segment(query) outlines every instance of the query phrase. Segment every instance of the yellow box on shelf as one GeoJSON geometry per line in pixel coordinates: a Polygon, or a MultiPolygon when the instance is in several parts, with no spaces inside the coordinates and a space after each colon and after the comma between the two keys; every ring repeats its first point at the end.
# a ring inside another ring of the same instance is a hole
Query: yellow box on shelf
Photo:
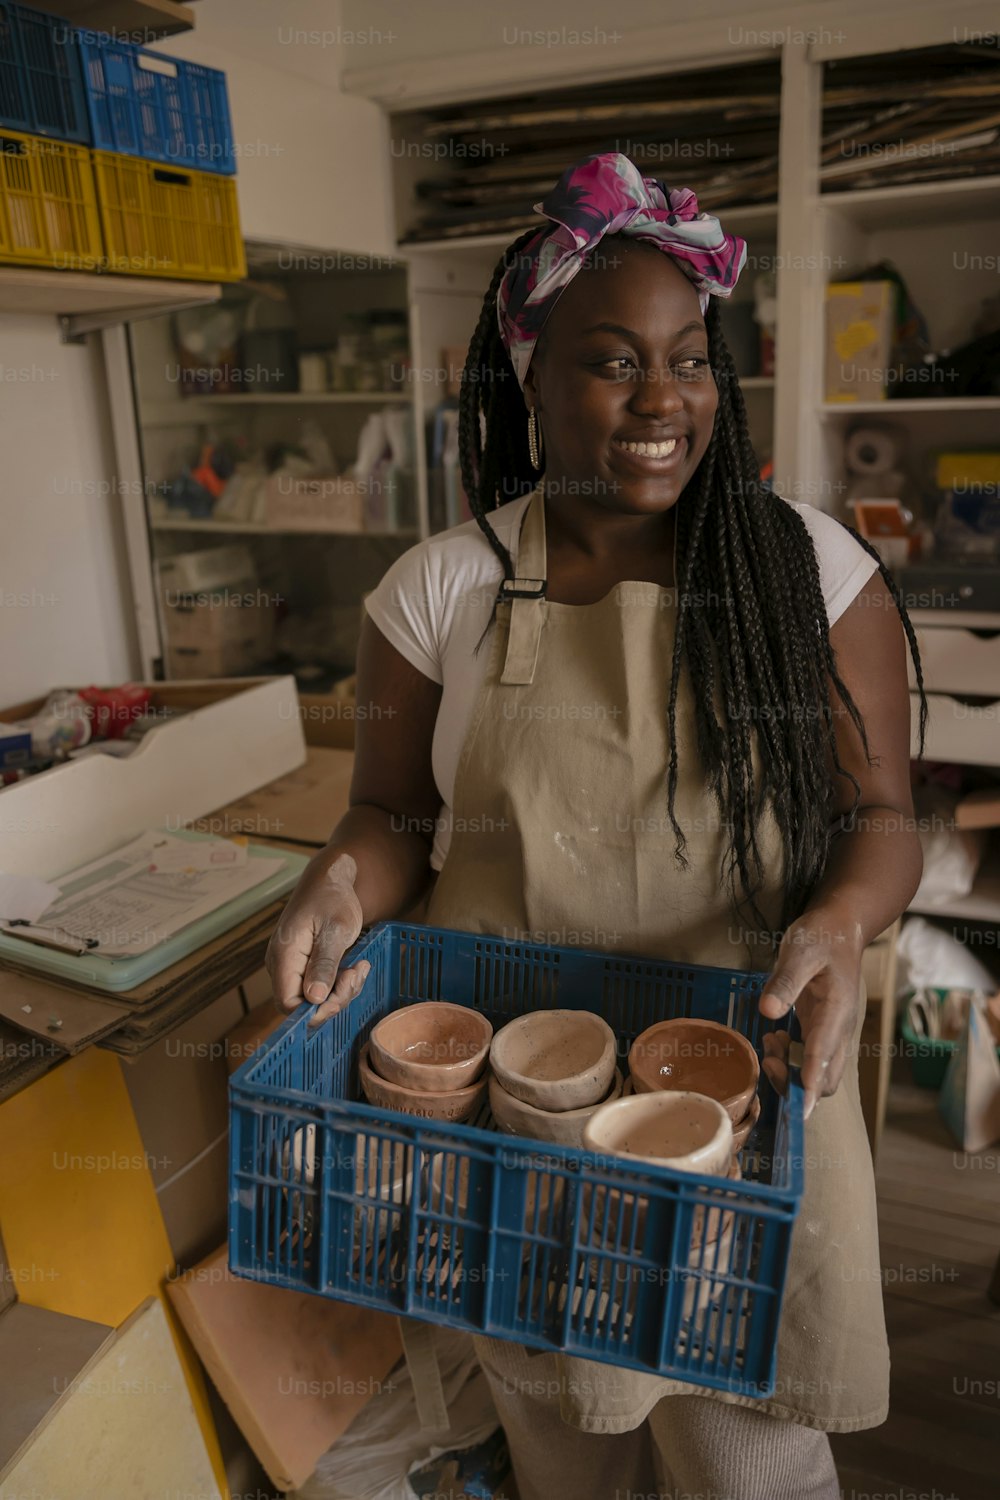
{"type": "Polygon", "coordinates": [[[28,135],[2,128],[0,132],[0,262],[75,270],[97,270],[102,264],[103,249],[92,165],[92,154],[86,147],[28,135]]]}
{"type": "Polygon", "coordinates": [[[936,456],[935,481],[940,490],[963,490],[979,488],[989,489],[995,494],[1000,483],[1000,447],[991,448],[939,451],[936,456]]]}
{"type": "Polygon", "coordinates": [[[207,281],[236,281],[246,276],[246,263],[239,222],[235,179],[214,174],[176,169],[151,160],[98,151],[92,153],[104,243],[106,269],[113,273],[207,281]]]}

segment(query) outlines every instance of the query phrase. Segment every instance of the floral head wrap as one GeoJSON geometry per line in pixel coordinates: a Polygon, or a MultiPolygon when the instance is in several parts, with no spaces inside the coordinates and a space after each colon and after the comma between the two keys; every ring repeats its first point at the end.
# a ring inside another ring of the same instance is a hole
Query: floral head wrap
{"type": "Polygon", "coordinates": [[[559,296],[582,268],[587,257],[606,235],[623,234],[652,243],[672,257],[698,288],[702,315],[707,310],[709,294],[729,297],[746,260],[746,241],[724,233],[717,218],[699,211],[695,193],[687,188],[669,189],[653,178],[643,178],[635,165],[621,153],[597,154],[568,169],[535,211],[552,220],[525,245],[501,281],[496,301],[500,334],[522,388],[540,331],[559,296]]]}

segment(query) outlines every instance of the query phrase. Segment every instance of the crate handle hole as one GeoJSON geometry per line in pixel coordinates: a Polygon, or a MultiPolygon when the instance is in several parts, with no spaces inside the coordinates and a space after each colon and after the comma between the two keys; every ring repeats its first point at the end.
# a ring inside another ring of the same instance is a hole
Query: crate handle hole
{"type": "Polygon", "coordinates": [[[140,68],[144,70],[175,78],[178,74],[178,68],[176,64],[165,58],[151,56],[143,54],[139,54],[136,59],[140,68]]]}
{"type": "Polygon", "coordinates": [[[161,183],[181,185],[185,186],[189,185],[191,180],[189,175],[184,173],[173,172],[160,168],[158,168],[153,171],[154,180],[161,183]]]}
{"type": "Polygon", "coordinates": [[[26,148],[22,142],[7,138],[0,138],[0,146],[5,154],[22,155],[26,155],[26,148]]]}

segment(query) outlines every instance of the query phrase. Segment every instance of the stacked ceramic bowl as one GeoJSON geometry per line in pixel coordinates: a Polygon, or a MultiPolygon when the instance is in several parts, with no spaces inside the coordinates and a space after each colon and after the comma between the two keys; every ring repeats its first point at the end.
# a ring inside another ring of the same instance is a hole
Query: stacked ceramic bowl
{"type": "Polygon", "coordinates": [[[375,1025],[359,1059],[359,1080],[366,1100],[374,1105],[433,1120],[464,1123],[473,1119],[485,1102],[487,1088],[486,1069],[493,1032],[489,1020],[470,1008],[446,1002],[423,1002],[395,1010],[375,1025]]]}
{"type": "Polygon", "coordinates": [[[561,1009],[530,1012],[506,1024],[494,1037],[490,1051],[489,1099],[494,1121],[502,1132],[581,1148],[585,1128],[591,1116],[607,1102],[620,1098],[623,1076],[616,1066],[616,1037],[605,1021],[592,1012],[561,1009]]]}
{"type": "Polygon", "coordinates": [[[732,1157],[736,1160],[760,1114],[760,1102],[757,1092],[760,1070],[758,1056],[751,1042],[737,1030],[714,1022],[687,1018],[679,1018],[654,1024],[635,1040],[629,1054],[630,1081],[634,1095],[681,1092],[705,1096],[722,1105],[732,1125],[732,1157]]]}

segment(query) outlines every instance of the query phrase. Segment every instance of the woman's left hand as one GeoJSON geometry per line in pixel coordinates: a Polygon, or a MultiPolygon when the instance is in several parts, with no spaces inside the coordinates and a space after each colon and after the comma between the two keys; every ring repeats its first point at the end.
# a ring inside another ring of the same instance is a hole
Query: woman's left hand
{"type": "MultiPolygon", "coordinates": [[[[833,1094],[840,1083],[857,1020],[860,991],[860,974],[863,946],[860,925],[831,917],[829,913],[816,910],[806,912],[786,929],[774,967],[759,1001],[761,1014],[768,1019],[780,1019],[795,1007],[804,1040],[804,1059],[800,1075],[805,1092],[804,1114],[807,1119],[819,1098],[833,1094]]],[[[789,1036],[786,1031],[765,1034],[763,1068],[772,1084],[782,1093],[787,1089],[789,1036]]]]}

